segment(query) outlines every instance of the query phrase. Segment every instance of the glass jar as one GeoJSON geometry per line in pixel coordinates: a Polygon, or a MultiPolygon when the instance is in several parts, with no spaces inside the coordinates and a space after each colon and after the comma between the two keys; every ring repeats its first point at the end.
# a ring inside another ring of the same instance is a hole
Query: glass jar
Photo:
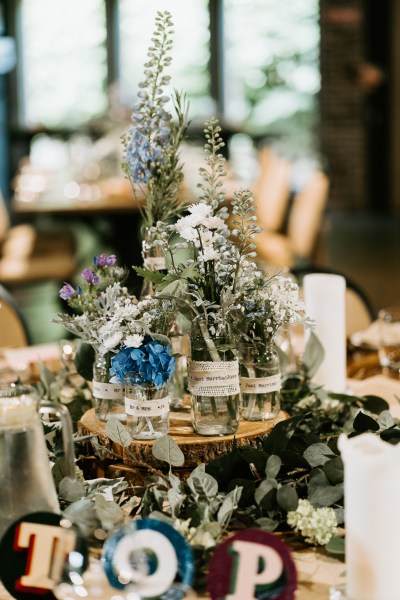
{"type": "Polygon", "coordinates": [[[200,318],[193,322],[191,332],[191,358],[188,364],[188,385],[191,395],[192,417],[193,428],[199,435],[214,436],[232,435],[237,431],[239,423],[239,376],[237,354],[234,341],[227,330],[220,335],[211,335],[204,319],[200,318]]]}
{"type": "Polygon", "coordinates": [[[170,401],[167,390],[167,386],[157,388],[152,382],[143,384],[136,382],[135,377],[130,377],[125,387],[125,401],[126,425],[133,439],[142,440],[155,439],[169,433],[169,413],[170,409],[169,405],[170,401]]]}
{"type": "Polygon", "coordinates": [[[124,421],[126,417],[124,406],[124,389],[123,385],[119,384],[110,383],[111,376],[109,370],[111,366],[111,353],[101,354],[96,352],[93,368],[93,394],[95,410],[95,416],[100,420],[105,421],[111,417],[124,421]]]}
{"type": "Polygon", "coordinates": [[[267,344],[259,342],[249,343],[240,343],[239,348],[239,361],[241,408],[241,416],[245,419],[251,421],[259,421],[272,419],[276,417],[280,409],[280,400],[281,378],[279,357],[274,347],[274,342],[270,340],[267,344]]]}
{"type": "MultiPolygon", "coordinates": [[[[153,271],[161,271],[166,269],[166,263],[164,254],[162,248],[156,244],[154,234],[149,227],[146,226],[142,243],[142,248],[143,268],[153,271]]],[[[152,281],[144,279],[140,295],[140,299],[142,300],[154,297],[154,287],[152,281]]]]}

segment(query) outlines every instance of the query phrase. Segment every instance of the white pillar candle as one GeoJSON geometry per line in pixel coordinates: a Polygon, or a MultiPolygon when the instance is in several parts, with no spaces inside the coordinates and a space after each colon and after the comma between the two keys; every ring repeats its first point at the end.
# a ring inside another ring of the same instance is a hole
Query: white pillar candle
{"type": "Polygon", "coordinates": [[[398,600],[400,596],[399,561],[400,555],[400,520],[397,516],[397,511],[400,505],[400,445],[395,446],[383,441],[375,434],[367,433],[350,439],[343,434],[339,437],[339,447],[344,463],[345,485],[346,572],[346,592],[349,600],[398,600]]]}
{"type": "Polygon", "coordinates": [[[324,359],[313,379],[315,383],[323,385],[329,390],[335,392],[343,392],[346,387],[346,339],[345,316],[345,299],[346,285],[345,280],[342,276],[331,274],[323,274],[318,273],[305,275],[303,285],[306,314],[315,321],[315,333],[323,346],[325,354],[324,359]]]}

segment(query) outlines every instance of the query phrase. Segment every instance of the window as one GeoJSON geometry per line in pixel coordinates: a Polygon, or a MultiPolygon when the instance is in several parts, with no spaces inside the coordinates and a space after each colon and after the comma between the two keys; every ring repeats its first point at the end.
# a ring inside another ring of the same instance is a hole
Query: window
{"type": "Polygon", "coordinates": [[[279,135],[296,142],[302,148],[313,143],[317,121],[316,98],[320,86],[318,58],[319,37],[318,0],[196,0],[34,0],[20,0],[22,74],[23,90],[20,115],[25,126],[33,128],[40,124],[55,129],[62,127],[72,129],[92,118],[106,112],[108,103],[107,84],[112,78],[108,69],[114,64],[113,76],[118,75],[118,97],[125,106],[130,107],[143,77],[143,68],[157,10],[170,10],[175,24],[173,59],[171,71],[173,87],[186,92],[190,100],[192,121],[202,122],[208,115],[217,114],[234,130],[244,131],[253,135],[279,135]],[[213,98],[212,90],[222,90],[220,97],[213,98]],[[211,55],[210,47],[219,49],[211,55]]]}
{"type": "Polygon", "coordinates": [[[53,129],[64,126],[75,127],[83,123],[93,116],[104,112],[107,106],[106,85],[107,75],[105,41],[106,36],[105,19],[105,8],[103,0],[23,0],[21,4],[21,14],[22,88],[22,111],[24,124],[35,129],[40,124],[53,129]]]}

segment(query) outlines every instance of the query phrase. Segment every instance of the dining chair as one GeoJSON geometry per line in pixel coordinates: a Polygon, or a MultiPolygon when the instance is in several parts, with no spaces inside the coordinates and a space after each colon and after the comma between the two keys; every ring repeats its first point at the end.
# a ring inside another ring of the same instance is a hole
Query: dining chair
{"type": "Polygon", "coordinates": [[[290,162],[284,158],[279,156],[267,147],[264,147],[259,154],[259,175],[257,180],[254,185],[253,192],[256,203],[256,213],[259,223],[265,230],[275,232],[281,231],[284,225],[285,217],[289,203],[291,188],[291,180],[292,166],[290,162]]]}
{"type": "Polygon", "coordinates": [[[29,345],[30,341],[30,337],[28,331],[24,318],[12,295],[4,286],[0,285],[0,348],[9,347],[21,347],[29,345]]]}
{"type": "Polygon", "coordinates": [[[74,235],[69,231],[64,230],[58,231],[46,231],[27,223],[11,226],[8,211],[3,198],[0,193],[0,283],[12,288],[16,285],[48,280],[64,281],[69,279],[73,274],[76,268],[74,235]]]}
{"type": "Polygon", "coordinates": [[[346,282],[346,295],[345,299],[346,321],[346,334],[349,339],[354,333],[365,330],[372,322],[376,320],[377,314],[370,300],[364,290],[352,279],[342,272],[326,267],[312,266],[314,267],[294,268],[290,271],[296,278],[301,288],[304,276],[311,273],[321,273],[334,274],[343,276],[346,282]]]}
{"type": "Polygon", "coordinates": [[[291,268],[295,266],[313,263],[318,240],[322,226],[324,213],[328,197],[329,185],[329,179],[321,170],[315,170],[306,183],[294,196],[288,211],[287,233],[276,233],[265,229],[255,238],[258,260],[269,265],[291,268]]]}

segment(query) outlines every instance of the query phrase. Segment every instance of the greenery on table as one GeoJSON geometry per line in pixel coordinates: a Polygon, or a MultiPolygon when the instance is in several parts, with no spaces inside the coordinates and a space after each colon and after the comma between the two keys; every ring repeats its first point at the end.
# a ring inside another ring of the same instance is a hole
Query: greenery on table
{"type": "MultiPolygon", "coordinates": [[[[389,413],[387,403],[379,397],[331,393],[312,383],[311,378],[321,359],[321,353],[316,339],[312,335],[299,372],[286,377],[283,384],[283,401],[290,418],[275,425],[270,434],[258,439],[256,446],[234,446],[232,451],[205,465],[198,466],[185,481],[178,477],[175,468],[184,465],[184,455],[171,437],[165,436],[154,442],[153,455],[166,463],[170,466],[166,472],[141,464],[148,469],[148,478],[144,486],[132,486],[121,478],[113,480],[103,479],[85,482],[80,471],[76,481],[62,479],[62,460],[57,435],[47,436],[49,445],[55,441],[53,456],[57,458],[53,471],[65,514],[80,526],[91,545],[100,545],[109,530],[136,517],[152,516],[170,522],[188,539],[195,553],[200,580],[203,575],[213,549],[228,532],[244,528],[259,527],[267,531],[279,532],[288,539],[301,541],[301,532],[314,544],[327,541],[335,529],[332,525],[331,512],[321,512],[315,521],[317,530],[312,531],[312,518],[307,521],[308,529],[289,535],[288,514],[290,523],[295,523],[299,500],[308,501],[313,507],[303,503],[301,509],[316,516],[319,509],[329,507],[335,512],[337,525],[343,525],[343,465],[337,447],[338,435],[344,431],[352,437],[367,431],[374,432],[387,442],[395,444],[400,440],[400,422],[389,413]],[[105,533],[98,539],[98,531],[105,533]]],[[[128,455],[131,437],[124,424],[110,418],[105,430],[111,440],[123,446],[128,455]]],[[[57,381],[64,381],[65,374],[55,376],[42,369],[42,391],[55,400],[62,387],[57,381]]],[[[99,458],[112,458],[112,452],[99,445],[96,436],[76,437],[78,457],[88,443],[99,458]]],[[[343,540],[333,537],[326,546],[329,551],[343,553],[343,540]]],[[[78,388],[75,402],[85,397],[78,388]]]]}

